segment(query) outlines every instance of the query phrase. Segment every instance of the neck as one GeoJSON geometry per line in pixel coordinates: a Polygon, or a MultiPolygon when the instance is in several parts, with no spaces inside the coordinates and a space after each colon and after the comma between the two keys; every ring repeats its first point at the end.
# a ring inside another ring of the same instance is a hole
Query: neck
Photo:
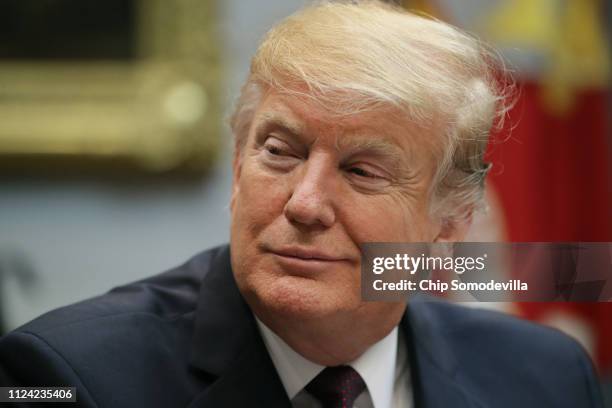
{"type": "Polygon", "coordinates": [[[387,316],[383,325],[380,321],[374,322],[369,322],[354,316],[337,316],[333,318],[301,319],[289,319],[276,316],[270,316],[265,313],[256,313],[257,317],[295,351],[307,359],[315,363],[326,366],[334,366],[347,364],[355,360],[373,345],[388,335],[399,322],[403,313],[401,309],[401,313],[396,311],[396,316],[387,316]]]}

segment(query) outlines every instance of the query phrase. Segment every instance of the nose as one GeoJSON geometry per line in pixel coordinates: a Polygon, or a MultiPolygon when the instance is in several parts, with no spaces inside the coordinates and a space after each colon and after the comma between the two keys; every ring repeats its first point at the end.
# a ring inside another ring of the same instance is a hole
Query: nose
{"type": "Polygon", "coordinates": [[[331,169],[333,169],[332,165],[326,157],[314,157],[312,154],[304,164],[301,173],[296,174],[296,177],[291,195],[285,206],[284,211],[285,216],[292,222],[308,226],[320,226],[328,228],[334,224],[336,216],[333,204],[333,190],[331,169]]]}

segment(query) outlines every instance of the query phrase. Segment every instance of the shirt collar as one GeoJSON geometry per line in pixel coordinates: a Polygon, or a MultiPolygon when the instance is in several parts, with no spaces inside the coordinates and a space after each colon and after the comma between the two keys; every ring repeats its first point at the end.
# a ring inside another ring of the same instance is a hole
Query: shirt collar
{"type": "Polygon", "coordinates": [[[373,345],[363,354],[353,362],[349,364],[360,374],[367,386],[371,396],[374,408],[383,408],[390,407],[392,400],[397,354],[398,330],[397,325],[388,335],[373,345]]]}
{"type": "MultiPolygon", "coordinates": [[[[373,345],[358,358],[348,364],[360,374],[366,385],[375,408],[383,408],[390,407],[392,399],[397,355],[398,329],[396,326],[388,335],[373,345]]],[[[266,347],[287,393],[289,399],[293,399],[312,379],[322,371],[325,367],[308,360],[295,351],[270,329],[258,319],[256,320],[266,347]]]]}

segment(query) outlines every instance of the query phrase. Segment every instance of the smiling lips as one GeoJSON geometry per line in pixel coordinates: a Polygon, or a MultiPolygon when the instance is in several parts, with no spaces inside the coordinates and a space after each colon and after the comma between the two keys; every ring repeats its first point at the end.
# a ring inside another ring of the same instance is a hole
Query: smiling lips
{"type": "Polygon", "coordinates": [[[331,255],[319,250],[313,249],[304,248],[296,247],[287,247],[283,248],[271,250],[271,252],[279,256],[295,258],[303,260],[320,261],[341,261],[347,259],[345,258],[331,255]]]}
{"type": "Polygon", "coordinates": [[[327,269],[343,261],[349,261],[344,257],[335,256],[319,250],[309,248],[295,247],[284,247],[277,249],[270,249],[269,252],[273,254],[279,263],[283,266],[287,267],[292,272],[297,273],[304,272],[308,273],[317,272],[327,269]]]}

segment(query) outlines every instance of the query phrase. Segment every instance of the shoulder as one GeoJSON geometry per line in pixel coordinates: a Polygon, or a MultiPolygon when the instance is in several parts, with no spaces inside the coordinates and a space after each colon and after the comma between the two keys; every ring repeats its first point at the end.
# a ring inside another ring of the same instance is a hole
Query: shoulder
{"type": "Polygon", "coordinates": [[[92,392],[92,400],[100,401],[108,397],[100,395],[101,390],[120,382],[132,389],[142,389],[143,385],[166,383],[171,384],[171,379],[188,378],[184,368],[188,359],[193,330],[193,323],[201,281],[211,268],[212,259],[225,247],[220,247],[203,252],[180,266],[149,278],[116,288],[103,295],[49,312],[0,338],[0,383],[31,386],[76,384],[83,393],[92,392]],[[134,371],[142,374],[134,377],[134,371]]]}
{"type": "Polygon", "coordinates": [[[14,332],[29,332],[37,334],[42,334],[65,330],[69,331],[71,326],[87,326],[96,325],[104,320],[114,320],[136,316],[161,320],[171,320],[194,310],[196,306],[198,293],[202,279],[210,267],[211,260],[221,248],[213,248],[195,256],[185,263],[162,273],[141,280],[117,287],[102,295],[51,311],[18,328],[14,332]]]}
{"type": "Polygon", "coordinates": [[[515,401],[526,406],[570,406],[572,401],[579,401],[582,406],[601,406],[600,392],[593,365],[588,355],[579,343],[558,330],[540,325],[498,312],[469,307],[428,298],[414,302],[414,321],[423,333],[428,333],[430,338],[437,338],[437,350],[431,353],[446,353],[445,357],[454,361],[458,382],[474,393],[486,396],[492,400],[515,401]]]}
{"type": "Polygon", "coordinates": [[[530,353],[540,356],[553,355],[560,351],[570,348],[580,347],[577,342],[568,336],[556,329],[544,326],[507,314],[481,308],[473,307],[428,298],[418,302],[417,308],[421,319],[426,319],[433,328],[441,333],[447,338],[453,340],[452,344],[458,347],[464,346],[479,347],[480,352],[485,351],[490,348],[492,352],[511,351],[530,353]]]}

